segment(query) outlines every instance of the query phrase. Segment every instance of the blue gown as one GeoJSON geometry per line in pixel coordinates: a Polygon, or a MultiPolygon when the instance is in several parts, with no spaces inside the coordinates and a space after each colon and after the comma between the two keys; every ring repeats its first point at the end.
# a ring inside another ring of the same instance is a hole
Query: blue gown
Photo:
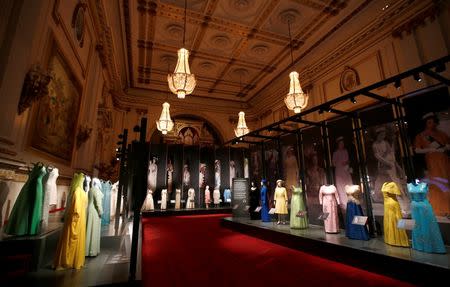
{"type": "Polygon", "coordinates": [[[226,203],[230,203],[231,201],[231,190],[229,189],[225,189],[224,192],[223,197],[224,195],[224,202],[226,203]]]}
{"type": "Polygon", "coordinates": [[[103,183],[102,184],[103,201],[102,202],[103,212],[101,220],[102,225],[109,225],[110,223],[110,208],[111,190],[112,186],[110,182],[108,181],[103,183]]]}
{"type": "Polygon", "coordinates": [[[262,207],[260,211],[261,213],[261,220],[264,222],[269,222],[271,221],[269,213],[269,205],[267,193],[267,186],[263,185],[261,189],[261,207],[262,207]]]}
{"type": "Polygon", "coordinates": [[[367,228],[365,225],[360,225],[352,224],[352,223],[354,216],[364,216],[361,205],[356,203],[352,201],[348,201],[347,205],[346,214],[346,236],[351,239],[360,240],[370,240],[367,228]]]}
{"type": "Polygon", "coordinates": [[[415,227],[412,231],[412,249],[430,253],[446,253],[446,249],[444,245],[441,233],[431,205],[426,197],[428,192],[428,185],[423,182],[416,185],[409,182],[407,186],[411,197],[411,211],[412,217],[415,221],[415,227]]]}

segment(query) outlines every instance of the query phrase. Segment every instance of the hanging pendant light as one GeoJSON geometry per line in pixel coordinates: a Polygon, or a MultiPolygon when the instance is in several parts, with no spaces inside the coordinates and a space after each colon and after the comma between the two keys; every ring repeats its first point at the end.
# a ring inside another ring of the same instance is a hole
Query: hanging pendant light
{"type": "MultiPolygon", "coordinates": [[[[292,110],[296,113],[300,113],[302,109],[304,109],[307,105],[309,96],[305,93],[303,91],[300,84],[299,79],[299,75],[297,71],[293,71],[289,74],[290,82],[289,93],[285,96],[284,101],[288,109],[292,110]]],[[[290,41],[291,65],[293,66],[294,63],[293,58],[293,52],[291,35],[290,26],[290,21],[288,21],[288,25],[290,41]]]]}
{"type": "Polygon", "coordinates": [[[156,121],[157,127],[158,130],[162,132],[163,135],[165,135],[170,131],[173,129],[174,125],[173,121],[171,120],[169,108],[170,108],[170,104],[166,102],[162,104],[163,108],[161,114],[161,115],[158,121],[156,121]]]}
{"type": "MultiPolygon", "coordinates": [[[[189,52],[186,48],[182,48],[177,51],[178,58],[174,73],[168,74],[168,82],[169,88],[172,93],[176,94],[178,98],[183,99],[188,95],[192,93],[196,85],[196,80],[194,75],[190,73],[188,58],[189,60],[189,52]]],[[[183,46],[185,46],[186,23],[187,15],[187,0],[185,0],[185,5],[184,9],[185,15],[184,19],[183,42],[183,46]]]]}
{"type": "Polygon", "coordinates": [[[249,133],[249,130],[246,124],[245,117],[245,113],[242,111],[240,111],[238,115],[239,115],[238,123],[236,128],[234,130],[236,137],[240,137],[245,135],[245,134],[249,133]]]}

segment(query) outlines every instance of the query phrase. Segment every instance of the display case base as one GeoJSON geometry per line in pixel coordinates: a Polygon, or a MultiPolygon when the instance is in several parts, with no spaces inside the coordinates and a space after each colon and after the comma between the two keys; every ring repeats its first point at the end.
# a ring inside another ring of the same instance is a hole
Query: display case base
{"type": "Polygon", "coordinates": [[[154,211],[143,211],[141,216],[148,217],[171,216],[191,215],[214,214],[231,214],[233,208],[229,207],[220,207],[218,208],[210,208],[184,209],[174,210],[176,209],[159,210],[155,209],[154,211]]]}
{"type": "Polygon", "coordinates": [[[346,264],[362,269],[410,282],[416,285],[424,285],[431,286],[435,283],[447,281],[450,275],[450,254],[433,254],[421,252],[412,249],[392,246],[385,244],[382,238],[374,238],[368,241],[352,240],[347,238],[343,230],[338,234],[328,234],[324,232],[323,227],[310,225],[309,229],[290,229],[289,225],[277,225],[273,222],[265,223],[258,220],[251,220],[247,218],[237,218],[227,217],[222,220],[222,225],[245,234],[287,247],[346,264]]]}

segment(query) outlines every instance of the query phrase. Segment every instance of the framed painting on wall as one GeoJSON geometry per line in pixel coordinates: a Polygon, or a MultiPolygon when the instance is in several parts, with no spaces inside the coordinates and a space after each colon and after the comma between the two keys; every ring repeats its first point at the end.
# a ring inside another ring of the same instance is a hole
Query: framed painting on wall
{"type": "Polygon", "coordinates": [[[36,110],[33,126],[31,140],[31,146],[36,149],[68,162],[72,161],[72,154],[75,142],[75,138],[81,98],[81,86],[74,77],[68,65],[58,50],[54,49],[49,59],[48,66],[49,70],[52,70],[54,77],[48,85],[49,93],[39,101],[36,110]]]}

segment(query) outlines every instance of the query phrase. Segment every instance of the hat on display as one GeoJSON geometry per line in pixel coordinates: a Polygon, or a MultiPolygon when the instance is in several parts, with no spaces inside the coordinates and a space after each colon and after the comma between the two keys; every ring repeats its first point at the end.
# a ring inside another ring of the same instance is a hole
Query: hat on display
{"type": "Polygon", "coordinates": [[[432,113],[434,112],[431,112],[427,113],[422,116],[422,120],[427,120],[427,119],[436,117],[436,114],[432,113]]]}
{"type": "Polygon", "coordinates": [[[283,180],[279,179],[276,181],[277,185],[280,181],[282,184],[283,180]]]}
{"type": "Polygon", "coordinates": [[[340,136],[336,138],[336,143],[337,143],[344,140],[344,137],[342,136],[340,136]]]}

